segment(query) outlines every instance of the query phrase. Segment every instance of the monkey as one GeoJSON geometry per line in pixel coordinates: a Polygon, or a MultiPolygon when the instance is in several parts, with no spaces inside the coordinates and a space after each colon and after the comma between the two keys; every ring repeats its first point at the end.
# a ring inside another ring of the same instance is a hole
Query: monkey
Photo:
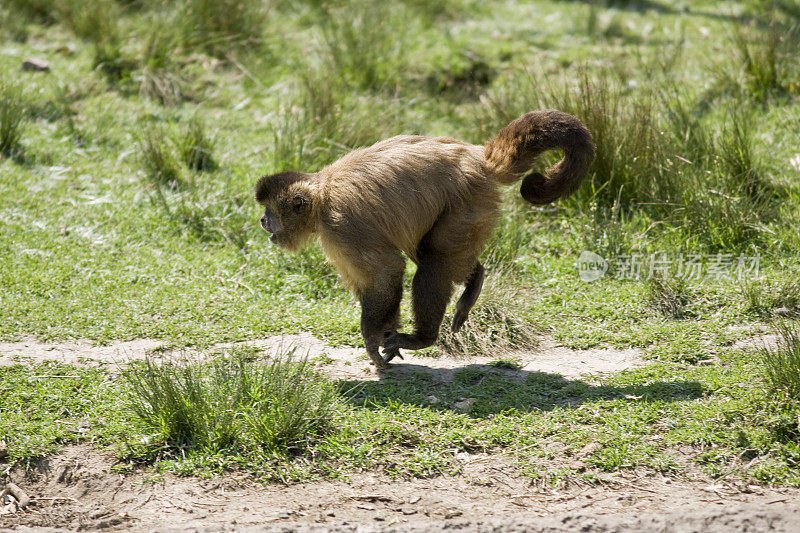
{"type": "Polygon", "coordinates": [[[511,185],[521,179],[520,195],[531,204],[546,204],[574,193],[594,160],[595,148],[591,133],[579,119],[559,110],[531,111],[511,122],[481,146],[445,137],[400,135],[354,150],[315,173],[286,171],[260,178],[255,185],[255,200],[266,209],[259,222],[274,244],[294,252],[313,236],[317,237],[329,262],[336,268],[344,285],[356,295],[361,305],[361,331],[368,357],[379,370],[386,369],[395,357],[402,357],[400,350],[417,350],[433,345],[438,338],[445,311],[457,284],[465,287],[457,302],[451,328],[455,333],[464,325],[480,294],[486,270],[478,259],[499,217],[500,185],[511,185]],[[413,333],[398,332],[406,256],[417,265],[412,284],[413,333]],[[553,149],[560,149],[564,156],[543,174],[531,171],[540,153],[553,149]]]}

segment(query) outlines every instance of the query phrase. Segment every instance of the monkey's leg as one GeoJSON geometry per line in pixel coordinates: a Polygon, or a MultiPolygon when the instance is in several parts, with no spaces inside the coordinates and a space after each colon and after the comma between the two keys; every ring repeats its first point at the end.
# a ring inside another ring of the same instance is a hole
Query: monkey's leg
{"type": "Polygon", "coordinates": [[[398,348],[415,350],[431,346],[436,342],[447,304],[453,292],[453,284],[450,271],[448,267],[447,258],[439,255],[430,255],[427,257],[421,258],[412,285],[412,303],[415,322],[415,330],[414,334],[397,333],[388,338],[384,344],[384,353],[388,355],[398,348]]]}
{"type": "Polygon", "coordinates": [[[451,329],[455,333],[459,331],[465,322],[470,311],[480,295],[485,276],[485,269],[481,263],[477,262],[465,285],[465,289],[456,304],[456,308],[451,329]]]}
{"type": "Polygon", "coordinates": [[[399,307],[402,296],[402,276],[398,276],[389,281],[386,285],[363,290],[360,296],[360,301],[362,309],[361,322],[361,330],[367,353],[374,364],[380,369],[388,368],[388,362],[393,358],[399,355],[399,349],[385,351],[386,358],[381,357],[379,349],[387,335],[391,336],[396,332],[399,318],[399,307]]]}
{"type": "MultiPolygon", "coordinates": [[[[393,315],[387,319],[383,327],[384,331],[383,335],[382,344],[389,338],[397,333],[400,323],[400,304],[402,297],[402,280],[398,280],[396,288],[395,287],[396,292],[393,296],[395,302],[396,302],[393,315]]],[[[385,352],[384,362],[388,363],[389,362],[396,357],[403,359],[403,357],[398,347],[393,350],[385,352]]]]}

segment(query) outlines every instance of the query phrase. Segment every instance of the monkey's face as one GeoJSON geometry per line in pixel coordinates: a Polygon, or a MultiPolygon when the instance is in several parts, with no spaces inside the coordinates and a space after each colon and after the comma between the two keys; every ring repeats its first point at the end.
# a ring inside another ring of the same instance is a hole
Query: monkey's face
{"type": "Polygon", "coordinates": [[[269,239],[273,242],[276,242],[276,233],[282,231],[282,225],[279,218],[271,211],[269,207],[266,207],[264,215],[261,217],[260,222],[262,228],[272,234],[269,239]]]}
{"type": "Polygon", "coordinates": [[[271,233],[270,241],[289,250],[296,250],[310,235],[314,230],[314,218],[312,214],[312,202],[311,195],[305,184],[313,175],[290,171],[261,178],[257,183],[255,189],[256,200],[266,208],[260,220],[261,227],[271,233]]]}
{"type": "Polygon", "coordinates": [[[283,197],[274,205],[267,204],[263,215],[260,220],[261,227],[272,234],[269,240],[275,244],[291,250],[297,249],[308,237],[313,229],[313,224],[310,215],[310,201],[304,194],[298,193],[283,197]]]}

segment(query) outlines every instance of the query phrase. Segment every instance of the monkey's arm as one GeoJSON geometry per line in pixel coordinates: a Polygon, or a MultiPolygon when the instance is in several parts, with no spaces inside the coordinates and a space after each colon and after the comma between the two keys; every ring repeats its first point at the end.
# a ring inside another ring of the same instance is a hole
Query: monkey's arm
{"type": "Polygon", "coordinates": [[[470,311],[476,302],[480,294],[485,276],[485,269],[482,264],[478,262],[465,285],[464,291],[456,304],[456,308],[451,329],[455,334],[460,330],[467,318],[470,311]]]}

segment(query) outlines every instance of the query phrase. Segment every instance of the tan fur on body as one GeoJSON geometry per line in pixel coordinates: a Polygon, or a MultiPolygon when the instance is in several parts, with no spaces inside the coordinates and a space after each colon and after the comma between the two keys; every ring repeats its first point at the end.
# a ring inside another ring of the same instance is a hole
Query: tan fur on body
{"type": "Polygon", "coordinates": [[[315,174],[288,172],[262,178],[256,186],[256,199],[267,208],[261,224],[273,234],[273,241],[292,250],[316,234],[329,260],[335,265],[345,284],[359,296],[362,304],[362,327],[368,352],[377,366],[386,366],[376,351],[382,343],[389,358],[399,355],[399,348],[414,349],[435,339],[454,284],[468,284],[459,304],[458,328],[479,294],[484,270],[477,260],[498,218],[499,185],[516,182],[530,169],[539,153],[554,148],[563,149],[565,157],[549,171],[547,177],[535,173],[524,178],[521,193],[532,203],[545,203],[575,191],[595,155],[590,133],[576,118],[554,110],[530,112],[507,126],[483,147],[444,137],[397,136],[351,152],[315,174]],[[412,335],[397,333],[405,254],[418,264],[413,296],[417,333],[412,335]]]}

